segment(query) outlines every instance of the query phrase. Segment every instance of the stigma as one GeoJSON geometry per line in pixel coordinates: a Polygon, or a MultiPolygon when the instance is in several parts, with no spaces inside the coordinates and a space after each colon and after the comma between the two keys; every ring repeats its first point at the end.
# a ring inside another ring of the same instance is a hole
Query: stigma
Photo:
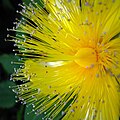
{"type": "Polygon", "coordinates": [[[96,66],[97,60],[97,55],[96,51],[92,48],[88,48],[90,47],[86,48],[81,48],[76,52],[75,56],[75,60],[74,60],[76,63],[82,67],[86,68],[90,68],[94,66],[95,64],[96,66]]]}

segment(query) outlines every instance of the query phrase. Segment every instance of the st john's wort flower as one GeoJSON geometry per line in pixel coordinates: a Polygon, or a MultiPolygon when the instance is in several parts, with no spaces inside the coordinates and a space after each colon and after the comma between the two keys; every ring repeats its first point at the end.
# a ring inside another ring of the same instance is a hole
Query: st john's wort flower
{"type": "Polygon", "coordinates": [[[120,29],[120,0],[50,0],[45,0],[44,3],[44,9],[38,4],[33,1],[29,6],[25,5],[21,5],[23,8],[22,12],[20,12],[22,15],[22,20],[19,21],[16,28],[17,34],[14,39],[22,57],[21,62],[23,66],[22,68],[18,70],[11,76],[14,81],[23,81],[23,84],[17,86],[14,90],[17,94],[20,100],[21,100],[25,103],[32,104],[34,110],[36,114],[44,114],[43,119],[55,119],[60,113],[63,120],[119,120],[120,111],[120,92],[119,94],[120,86],[120,39],[119,35],[120,29]]]}

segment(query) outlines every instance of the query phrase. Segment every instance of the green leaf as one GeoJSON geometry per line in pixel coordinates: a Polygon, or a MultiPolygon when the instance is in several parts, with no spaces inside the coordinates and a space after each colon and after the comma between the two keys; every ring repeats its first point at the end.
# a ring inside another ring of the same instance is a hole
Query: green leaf
{"type": "MultiPolygon", "coordinates": [[[[34,110],[33,109],[32,105],[30,105],[26,107],[25,112],[24,119],[27,120],[43,120],[41,119],[45,117],[45,115],[44,114],[40,114],[36,115],[34,110]]],[[[65,115],[60,114],[62,113],[62,111],[53,119],[56,120],[61,120],[61,118],[65,115]]],[[[66,107],[67,105],[68,107],[69,102],[64,108],[63,111],[66,107]]],[[[46,118],[45,120],[47,120],[46,118]]],[[[70,102],[71,104],[71,101],[70,102]]]]}
{"type": "Polygon", "coordinates": [[[10,81],[7,81],[0,83],[0,107],[3,108],[9,108],[14,106],[15,104],[15,93],[13,93],[12,89],[9,88],[9,86],[15,86],[15,83],[14,83],[10,81]]]}
{"type": "MultiPolygon", "coordinates": [[[[44,4],[43,0],[34,0],[34,2],[38,3],[42,8],[44,4]]],[[[25,4],[29,5],[30,2],[31,4],[31,0],[22,0],[25,4]]]]}
{"type": "Polygon", "coordinates": [[[17,120],[22,120],[23,118],[24,109],[24,105],[21,105],[20,108],[17,113],[17,120]]]}
{"type": "Polygon", "coordinates": [[[3,66],[3,67],[8,74],[10,74],[14,72],[14,68],[19,68],[19,65],[11,64],[12,60],[14,62],[18,61],[19,57],[12,54],[7,55],[9,54],[4,54],[0,56],[0,62],[3,66]]]}
{"type": "Polygon", "coordinates": [[[36,115],[34,110],[33,112],[33,108],[32,105],[30,105],[26,107],[24,117],[25,120],[42,120],[43,115],[36,115]]]}

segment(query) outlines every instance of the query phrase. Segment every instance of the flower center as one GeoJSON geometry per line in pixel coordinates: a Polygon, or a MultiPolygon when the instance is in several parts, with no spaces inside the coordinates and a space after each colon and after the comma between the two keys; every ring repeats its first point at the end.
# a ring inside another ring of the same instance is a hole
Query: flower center
{"type": "Polygon", "coordinates": [[[97,56],[96,51],[92,48],[80,48],[76,54],[75,55],[75,62],[81,66],[82,67],[86,68],[90,68],[94,66],[96,64],[97,60],[97,56]]]}

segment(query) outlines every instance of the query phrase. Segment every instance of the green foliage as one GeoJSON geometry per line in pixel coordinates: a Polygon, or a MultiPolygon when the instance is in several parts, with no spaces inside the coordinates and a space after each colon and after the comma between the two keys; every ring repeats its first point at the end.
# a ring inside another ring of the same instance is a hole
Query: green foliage
{"type": "Polygon", "coordinates": [[[30,105],[26,107],[24,117],[25,120],[42,120],[43,115],[36,115],[34,110],[33,112],[33,108],[32,105],[30,105]]]}
{"type": "Polygon", "coordinates": [[[12,60],[13,62],[18,61],[19,57],[12,54],[7,55],[9,54],[4,54],[0,56],[0,62],[5,70],[8,74],[12,74],[14,72],[14,68],[19,68],[19,65],[13,64],[11,64],[12,60]]]}
{"type": "MultiPolygon", "coordinates": [[[[33,1],[38,3],[42,8],[44,4],[43,0],[33,0],[33,1]]],[[[30,4],[32,0],[21,0],[28,5],[29,5],[29,2],[30,4]]]]}
{"type": "MultiPolygon", "coordinates": [[[[9,88],[9,86],[15,86],[15,83],[7,80],[7,81],[5,80],[4,82],[3,77],[1,74],[1,80],[2,82],[0,84],[0,108],[9,108],[14,106],[15,104],[15,93],[13,93],[12,89],[9,88]]],[[[20,65],[11,64],[11,61],[18,61],[18,58],[20,57],[15,56],[12,54],[4,54],[0,56],[0,62],[3,68],[6,73],[6,78],[9,79],[8,75],[13,73],[14,72],[14,68],[18,68],[19,66],[20,65]]]]}
{"type": "Polygon", "coordinates": [[[22,120],[23,116],[24,109],[24,105],[21,105],[21,106],[17,113],[17,120],[22,120]]]}
{"type": "Polygon", "coordinates": [[[8,87],[11,86],[15,86],[15,83],[14,83],[10,81],[4,81],[6,82],[2,82],[0,85],[0,107],[3,108],[9,108],[14,106],[15,104],[15,93],[8,87]]]}

